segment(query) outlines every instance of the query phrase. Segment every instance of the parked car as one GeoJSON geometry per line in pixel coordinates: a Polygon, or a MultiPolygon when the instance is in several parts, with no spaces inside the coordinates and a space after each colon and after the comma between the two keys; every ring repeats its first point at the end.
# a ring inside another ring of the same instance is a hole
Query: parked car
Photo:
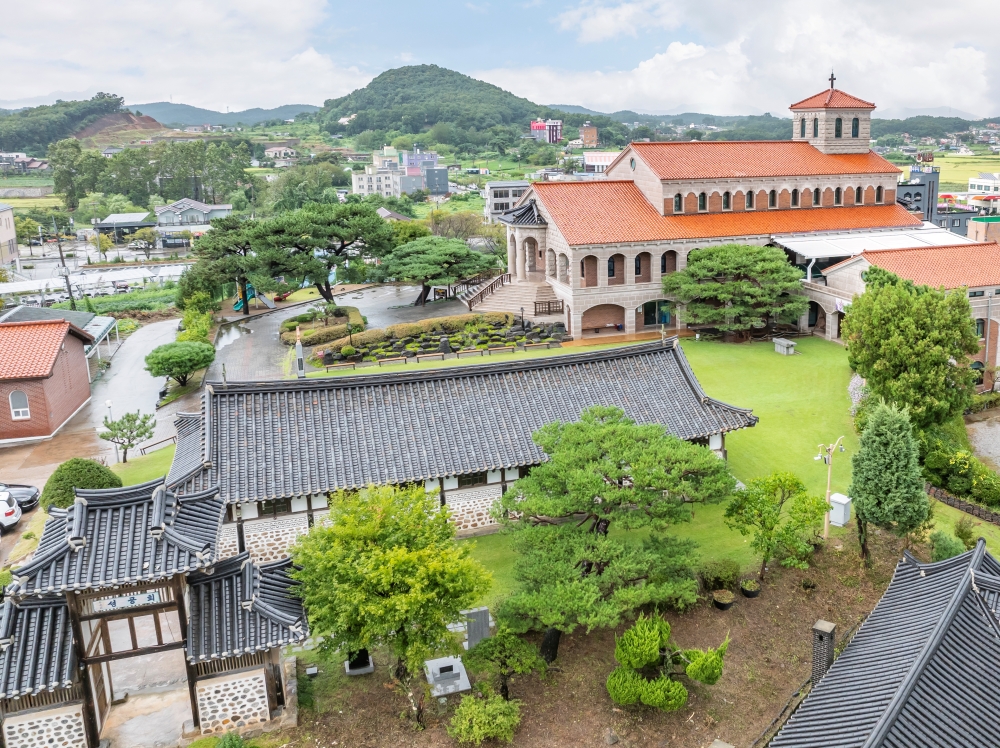
{"type": "Polygon", "coordinates": [[[32,510],[38,506],[41,491],[35,486],[16,484],[7,484],[0,481],[0,492],[7,492],[14,498],[23,511],[28,511],[32,510]]]}
{"type": "Polygon", "coordinates": [[[22,512],[13,496],[8,492],[0,492],[0,535],[17,525],[21,518],[22,512]]]}

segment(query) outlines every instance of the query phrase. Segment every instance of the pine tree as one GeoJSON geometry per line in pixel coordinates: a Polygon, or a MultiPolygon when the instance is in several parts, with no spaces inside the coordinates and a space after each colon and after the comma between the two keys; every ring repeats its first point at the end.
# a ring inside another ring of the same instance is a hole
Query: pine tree
{"type": "Polygon", "coordinates": [[[907,411],[881,401],[873,410],[860,440],[860,448],[852,459],[853,477],[850,491],[855,509],[862,558],[866,564],[870,563],[867,535],[869,524],[887,530],[899,536],[904,536],[920,527],[928,516],[929,504],[920,470],[918,448],[907,411]]]}

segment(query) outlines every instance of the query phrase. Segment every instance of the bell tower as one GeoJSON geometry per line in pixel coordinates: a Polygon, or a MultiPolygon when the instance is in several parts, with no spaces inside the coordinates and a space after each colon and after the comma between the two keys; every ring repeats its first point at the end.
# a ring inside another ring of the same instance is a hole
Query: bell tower
{"type": "Polygon", "coordinates": [[[831,72],[829,89],[789,106],[793,119],[793,140],[808,142],[822,152],[828,154],[868,153],[871,127],[871,113],[875,108],[874,104],[857,98],[835,88],[836,77],[831,72]]]}

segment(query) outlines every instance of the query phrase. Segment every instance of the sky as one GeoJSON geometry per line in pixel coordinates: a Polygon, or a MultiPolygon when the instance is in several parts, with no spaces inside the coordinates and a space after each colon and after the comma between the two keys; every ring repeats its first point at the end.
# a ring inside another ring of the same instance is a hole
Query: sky
{"type": "Polygon", "coordinates": [[[318,104],[363,86],[383,70],[410,64],[438,64],[495,84],[541,104],[573,104],[604,112],[626,109],[647,113],[771,114],[788,117],[787,106],[825,88],[832,69],[839,88],[878,105],[875,116],[905,116],[912,113],[1000,115],[1000,40],[992,23],[979,21],[938,0],[910,0],[904,4],[882,0],[755,0],[437,0],[429,2],[318,0],[173,0],[167,4],[145,0],[14,0],[6,3],[0,33],[0,106],[9,107],[88,97],[101,90],[124,96],[128,105],[168,100],[221,111],[292,104],[318,104]]]}

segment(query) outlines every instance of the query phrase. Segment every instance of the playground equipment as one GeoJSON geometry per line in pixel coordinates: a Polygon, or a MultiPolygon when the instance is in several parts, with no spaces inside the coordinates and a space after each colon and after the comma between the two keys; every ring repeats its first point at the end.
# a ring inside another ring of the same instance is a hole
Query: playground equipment
{"type": "MultiPolygon", "coordinates": [[[[248,299],[259,299],[267,308],[274,309],[275,307],[274,302],[269,299],[263,294],[258,295],[252,284],[248,283],[246,287],[248,299]]],[[[244,305],[244,301],[241,290],[238,285],[237,290],[237,300],[233,306],[234,311],[242,311],[244,305]]]]}

